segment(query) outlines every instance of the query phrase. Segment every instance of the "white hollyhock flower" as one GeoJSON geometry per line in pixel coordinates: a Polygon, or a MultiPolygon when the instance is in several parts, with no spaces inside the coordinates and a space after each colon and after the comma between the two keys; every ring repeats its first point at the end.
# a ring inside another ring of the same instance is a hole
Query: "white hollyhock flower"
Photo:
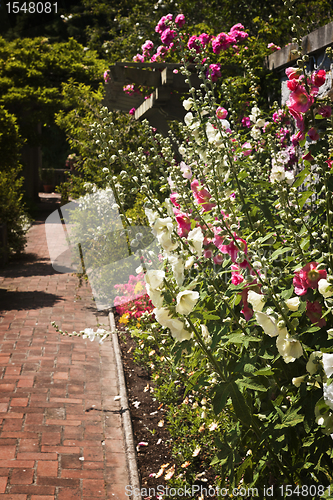
{"type": "Polygon", "coordinates": [[[256,312],[255,316],[256,316],[257,323],[262,327],[265,333],[271,337],[275,337],[275,336],[279,335],[279,331],[277,327],[277,322],[275,318],[265,313],[260,312],[256,312]]]}
{"type": "Polygon", "coordinates": [[[153,312],[158,323],[160,323],[162,326],[167,327],[168,325],[168,323],[172,318],[168,309],[163,307],[161,308],[157,308],[153,310],[153,312]]]}
{"type": "Polygon", "coordinates": [[[275,182],[280,182],[285,179],[285,170],[284,166],[274,166],[271,171],[270,178],[270,182],[274,183],[275,182]]]}
{"type": "Polygon", "coordinates": [[[148,270],[145,275],[144,278],[145,278],[145,282],[153,289],[155,289],[161,286],[165,277],[165,272],[162,270],[148,270]]]}
{"type": "Polygon", "coordinates": [[[186,154],[186,148],[184,146],[180,146],[179,149],[179,153],[183,156],[187,155],[186,154]]]}
{"type": "Polygon", "coordinates": [[[196,304],[199,299],[199,293],[195,291],[188,290],[184,290],[184,291],[178,293],[177,297],[176,298],[176,312],[183,315],[187,315],[191,313],[193,310],[196,304]]]}
{"type": "Polygon", "coordinates": [[[333,411],[333,386],[332,382],[329,386],[327,383],[324,383],[323,386],[323,393],[325,402],[333,411]]]}
{"type": "Polygon", "coordinates": [[[156,308],[158,308],[162,307],[163,301],[163,296],[160,291],[156,289],[151,287],[150,285],[146,283],[146,289],[151,301],[156,308]]]}
{"type": "Polygon", "coordinates": [[[166,218],[157,218],[154,223],[153,227],[154,233],[160,245],[167,253],[174,250],[178,247],[178,242],[172,242],[173,222],[170,216],[166,218]]]}
{"type": "Polygon", "coordinates": [[[292,380],[292,384],[296,386],[296,387],[300,387],[301,384],[304,380],[306,376],[307,375],[302,375],[304,376],[294,377],[292,380]]]}
{"type": "Polygon", "coordinates": [[[323,365],[326,376],[329,377],[333,374],[333,354],[323,353],[322,356],[323,365]]]}
{"type": "Polygon", "coordinates": [[[202,336],[204,340],[207,344],[210,344],[212,341],[212,339],[209,333],[207,326],[203,324],[200,325],[201,329],[202,336]]]}
{"type": "Polygon", "coordinates": [[[255,127],[260,127],[260,128],[264,127],[266,122],[265,121],[262,117],[261,119],[256,120],[255,125],[257,126],[255,127]]]}
{"type": "Polygon", "coordinates": [[[260,138],[261,134],[261,130],[258,128],[254,126],[254,128],[253,126],[250,132],[251,137],[255,140],[258,140],[260,138]]]}
{"type": "Polygon", "coordinates": [[[191,268],[193,265],[195,261],[195,257],[193,256],[191,256],[186,260],[185,265],[185,269],[187,270],[191,269],[191,268]]]}
{"type": "Polygon", "coordinates": [[[294,298],[287,299],[285,302],[285,303],[289,310],[293,311],[297,311],[299,307],[300,303],[301,302],[299,297],[292,297],[294,298]]]}
{"type": "Polygon", "coordinates": [[[190,98],[183,101],[183,106],[186,111],[188,111],[192,108],[193,104],[193,99],[190,98]]]}
{"type": "Polygon", "coordinates": [[[276,345],[280,355],[281,355],[286,363],[294,362],[298,358],[303,355],[303,350],[301,345],[299,341],[290,336],[286,328],[280,330],[276,341],[276,345]]]}
{"type": "Polygon", "coordinates": [[[202,256],[202,250],[204,238],[204,236],[200,227],[195,228],[189,232],[187,238],[190,244],[194,249],[198,256],[202,256]]]}
{"type": "Polygon", "coordinates": [[[320,365],[320,361],[322,358],[322,352],[320,351],[315,351],[310,354],[310,355],[309,359],[306,365],[306,369],[310,375],[313,375],[317,373],[319,365],[320,365]]]}
{"type": "Polygon", "coordinates": [[[184,260],[178,256],[176,255],[172,255],[168,257],[168,260],[171,265],[173,274],[178,286],[181,286],[184,280],[184,260]]]}
{"type": "Polygon", "coordinates": [[[333,292],[332,285],[326,280],[328,279],[320,279],[318,282],[318,290],[321,295],[325,298],[329,298],[329,297],[333,296],[333,292]]]}
{"type": "Polygon", "coordinates": [[[151,209],[147,208],[145,208],[145,213],[146,215],[150,226],[153,226],[154,222],[155,222],[159,215],[159,214],[151,209]]]}
{"type": "Polygon", "coordinates": [[[285,171],[285,179],[288,185],[292,185],[294,181],[295,177],[295,175],[293,171],[285,171]]]}
{"type": "Polygon", "coordinates": [[[174,318],[169,322],[168,327],[169,328],[172,335],[176,340],[180,342],[184,340],[189,340],[191,337],[191,332],[185,329],[184,325],[181,321],[176,318],[174,318]]]}
{"type": "Polygon", "coordinates": [[[315,416],[317,424],[321,426],[324,426],[324,429],[322,429],[322,432],[327,435],[331,435],[333,431],[333,415],[328,411],[324,412],[322,408],[320,411],[316,405],[315,410],[315,416]]]}
{"type": "Polygon", "coordinates": [[[251,115],[250,113],[249,117],[252,122],[256,122],[261,113],[260,109],[256,106],[253,106],[251,110],[251,115]]]}
{"type": "Polygon", "coordinates": [[[259,294],[252,290],[251,289],[248,293],[248,302],[250,302],[255,312],[261,312],[264,306],[265,302],[265,297],[261,294],[259,294]]]}

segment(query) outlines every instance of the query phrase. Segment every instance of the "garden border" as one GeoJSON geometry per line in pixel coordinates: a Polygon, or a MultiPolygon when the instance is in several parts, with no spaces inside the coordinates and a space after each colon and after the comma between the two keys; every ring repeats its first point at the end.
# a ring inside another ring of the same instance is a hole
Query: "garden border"
{"type": "Polygon", "coordinates": [[[121,416],[125,440],[125,451],[129,474],[129,481],[133,491],[132,500],[142,500],[141,493],[140,495],[141,489],[139,475],[137,464],[137,460],[130,414],[123,367],[120,347],[119,345],[114,316],[113,312],[110,312],[108,316],[112,338],[113,347],[115,356],[118,379],[121,408],[129,411],[122,411],[121,416]]]}

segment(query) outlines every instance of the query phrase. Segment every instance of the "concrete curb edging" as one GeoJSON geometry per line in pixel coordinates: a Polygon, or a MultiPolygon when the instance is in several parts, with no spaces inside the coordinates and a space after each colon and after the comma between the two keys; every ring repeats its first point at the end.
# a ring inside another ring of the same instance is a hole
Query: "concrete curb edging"
{"type": "Polygon", "coordinates": [[[132,490],[133,491],[132,500],[142,500],[141,493],[141,489],[137,464],[137,460],[130,414],[123,367],[122,360],[115,323],[113,312],[109,312],[109,322],[112,336],[112,340],[116,363],[116,367],[118,376],[120,401],[122,409],[127,410],[121,413],[122,422],[124,431],[125,443],[125,451],[128,465],[129,475],[129,479],[132,490]]]}

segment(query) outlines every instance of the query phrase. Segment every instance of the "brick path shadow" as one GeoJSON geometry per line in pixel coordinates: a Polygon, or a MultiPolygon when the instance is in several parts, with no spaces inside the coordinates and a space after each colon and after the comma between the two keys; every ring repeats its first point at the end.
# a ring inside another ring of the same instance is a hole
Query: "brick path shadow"
{"type": "Polygon", "coordinates": [[[61,301],[61,296],[50,293],[39,291],[21,291],[0,289],[0,316],[3,311],[17,310],[21,310],[42,309],[46,307],[52,307],[57,303],[61,301]]]}

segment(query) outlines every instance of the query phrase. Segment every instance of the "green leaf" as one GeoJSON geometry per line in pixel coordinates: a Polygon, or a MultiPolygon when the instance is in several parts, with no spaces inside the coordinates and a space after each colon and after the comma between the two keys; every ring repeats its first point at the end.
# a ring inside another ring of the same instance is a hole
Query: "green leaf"
{"type": "Polygon", "coordinates": [[[320,120],[325,119],[322,115],[318,114],[316,114],[315,117],[315,119],[320,120]]]}
{"type": "Polygon", "coordinates": [[[283,248],[279,248],[273,252],[272,256],[271,254],[271,259],[274,260],[280,255],[284,253],[288,252],[293,249],[290,247],[281,247],[283,248]]]}
{"type": "Polygon", "coordinates": [[[307,235],[306,237],[301,240],[300,246],[302,249],[303,250],[307,250],[309,246],[310,242],[310,235],[307,235]]]}
{"type": "Polygon", "coordinates": [[[281,429],[289,427],[293,427],[297,425],[302,422],[303,422],[304,418],[304,415],[299,415],[298,412],[301,409],[296,409],[291,408],[284,416],[282,423],[275,426],[276,429],[281,429]]]}
{"type": "Polygon", "coordinates": [[[234,410],[239,420],[248,428],[251,424],[252,417],[251,416],[250,411],[247,405],[244,397],[240,391],[236,383],[231,381],[230,386],[230,393],[234,410]]]}
{"type": "Polygon", "coordinates": [[[228,399],[230,396],[230,383],[226,382],[221,382],[216,389],[216,393],[213,399],[213,406],[215,414],[217,415],[222,411],[226,404],[228,399]]]}
{"type": "Polygon", "coordinates": [[[265,386],[250,379],[243,379],[237,381],[237,385],[241,387],[245,387],[245,388],[263,392],[267,392],[267,388],[265,386]]]}
{"type": "Polygon", "coordinates": [[[302,209],[307,200],[313,195],[313,191],[307,190],[309,191],[304,191],[298,199],[298,203],[301,209],[302,209]]]}
{"type": "Polygon", "coordinates": [[[285,300],[289,299],[292,296],[294,289],[293,285],[290,289],[284,290],[283,290],[281,294],[281,298],[285,300]]]}
{"type": "Polygon", "coordinates": [[[276,233],[274,232],[272,232],[268,234],[264,237],[260,239],[260,244],[262,244],[273,236],[276,236],[276,233]]]}
{"type": "Polygon", "coordinates": [[[309,169],[310,168],[306,167],[296,176],[296,181],[293,183],[293,187],[297,187],[301,186],[304,181],[305,177],[309,174],[309,169]]]}
{"type": "Polygon", "coordinates": [[[255,376],[262,376],[260,375],[266,376],[270,376],[274,374],[274,372],[271,368],[267,367],[256,371],[252,374],[255,376]]]}

